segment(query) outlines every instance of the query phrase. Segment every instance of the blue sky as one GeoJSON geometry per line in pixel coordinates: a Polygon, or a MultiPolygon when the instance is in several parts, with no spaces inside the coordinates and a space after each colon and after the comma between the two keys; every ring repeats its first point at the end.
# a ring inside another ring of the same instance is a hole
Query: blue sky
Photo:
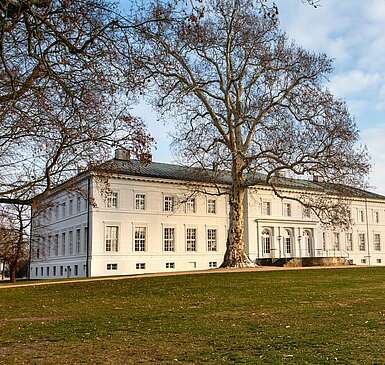
{"type": "MultiPolygon", "coordinates": [[[[330,78],[329,89],[337,96],[346,100],[352,114],[355,118],[363,141],[367,146],[372,159],[372,171],[370,177],[371,190],[385,194],[385,0],[321,0],[320,7],[316,9],[305,4],[300,0],[277,0],[280,10],[280,18],[281,26],[296,43],[307,49],[324,52],[334,60],[335,71],[330,78]]],[[[133,109],[136,114],[142,117],[157,141],[157,148],[154,152],[154,160],[164,162],[175,161],[169,149],[168,129],[157,120],[156,115],[147,104],[142,103],[133,109]]]]}

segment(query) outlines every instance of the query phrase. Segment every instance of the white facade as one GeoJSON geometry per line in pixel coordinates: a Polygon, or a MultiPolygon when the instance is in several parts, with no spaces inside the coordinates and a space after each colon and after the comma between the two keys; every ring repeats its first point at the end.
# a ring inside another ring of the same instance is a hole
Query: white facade
{"type": "MultiPolygon", "coordinates": [[[[220,267],[225,250],[228,221],[228,206],[226,196],[205,195],[201,194],[191,198],[184,182],[176,179],[118,174],[109,180],[110,187],[108,192],[93,178],[86,176],[78,181],[83,187],[83,197],[79,193],[58,188],[51,194],[49,207],[34,222],[34,242],[30,271],[32,279],[74,277],[80,277],[89,276],[123,275],[154,272],[196,270],[220,267]],[[88,206],[86,197],[88,193],[93,203],[88,206]]],[[[385,265],[385,199],[352,199],[352,215],[354,224],[350,232],[324,231],[315,217],[304,210],[300,204],[292,200],[284,201],[276,197],[269,187],[260,186],[248,188],[245,205],[245,229],[249,255],[252,260],[298,257],[344,257],[359,265],[385,265]]],[[[298,193],[293,190],[286,194],[298,193]]]]}

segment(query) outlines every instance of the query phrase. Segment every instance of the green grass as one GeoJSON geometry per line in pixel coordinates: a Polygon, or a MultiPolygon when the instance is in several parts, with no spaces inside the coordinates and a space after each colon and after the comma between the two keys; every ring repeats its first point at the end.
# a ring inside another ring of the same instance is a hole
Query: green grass
{"type": "Polygon", "coordinates": [[[103,364],[294,364],[384,364],[385,357],[385,268],[306,270],[271,272],[208,274],[185,276],[162,277],[66,284],[0,290],[0,363],[13,364],[78,363],[103,364]]]}

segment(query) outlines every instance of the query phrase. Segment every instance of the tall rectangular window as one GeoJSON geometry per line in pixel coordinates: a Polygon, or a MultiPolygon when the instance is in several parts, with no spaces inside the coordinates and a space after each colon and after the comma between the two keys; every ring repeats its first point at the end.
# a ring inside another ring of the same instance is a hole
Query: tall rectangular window
{"type": "Polygon", "coordinates": [[[196,244],[197,236],[196,232],[197,232],[196,228],[187,228],[186,231],[186,250],[189,251],[196,251],[196,244]]]}
{"type": "Polygon", "coordinates": [[[49,276],[50,274],[50,267],[46,267],[46,276],[49,276]]]}
{"type": "Polygon", "coordinates": [[[291,203],[283,203],[283,215],[287,217],[291,217],[292,214],[291,203]]]}
{"type": "Polygon", "coordinates": [[[77,213],[80,213],[81,211],[81,198],[79,195],[77,198],[77,213]]]}
{"type": "Polygon", "coordinates": [[[175,228],[167,227],[165,228],[164,229],[164,235],[163,239],[164,241],[164,251],[175,251],[175,228]]]}
{"type": "Polygon", "coordinates": [[[88,227],[84,227],[84,234],[83,238],[84,242],[83,246],[84,252],[86,251],[88,239],[88,227]]]}
{"type": "Polygon", "coordinates": [[[135,227],[134,247],[134,250],[140,252],[144,252],[146,249],[146,227],[135,227]]]}
{"type": "Polygon", "coordinates": [[[118,193],[116,192],[109,192],[106,197],[106,207],[109,208],[117,208],[118,206],[118,193]]]}
{"type": "Polygon", "coordinates": [[[326,251],[327,247],[326,246],[326,234],[324,231],[322,234],[322,243],[323,251],[326,251]]]}
{"type": "Polygon", "coordinates": [[[80,247],[81,243],[80,236],[81,234],[80,229],[77,229],[76,232],[76,243],[75,241],[76,249],[76,254],[79,254],[80,252],[80,247]]]}
{"type": "Polygon", "coordinates": [[[381,251],[381,235],[379,233],[375,233],[374,236],[374,250],[377,251],[381,251]]]}
{"type": "Polygon", "coordinates": [[[374,211],[373,213],[373,217],[374,223],[379,223],[379,211],[374,211]]]}
{"type": "Polygon", "coordinates": [[[66,215],[66,203],[64,203],[66,202],[62,203],[62,217],[63,219],[66,215]]]}
{"type": "Polygon", "coordinates": [[[207,250],[210,251],[217,251],[217,230],[215,229],[207,229],[207,250]]]}
{"type": "Polygon", "coordinates": [[[63,266],[60,266],[60,276],[63,276],[63,266]]]}
{"type": "Polygon", "coordinates": [[[53,266],[53,276],[56,276],[56,266],[53,266]]]}
{"type": "Polygon", "coordinates": [[[145,210],[145,198],[146,198],[145,194],[136,194],[135,197],[135,209],[140,210],[145,210]]]}
{"type": "Polygon", "coordinates": [[[172,212],[174,209],[174,197],[170,196],[164,196],[164,211],[172,212]]]}
{"type": "Polygon", "coordinates": [[[365,234],[363,233],[359,233],[359,250],[361,251],[365,251],[366,245],[366,241],[365,234]]]}
{"type": "Polygon", "coordinates": [[[340,234],[336,232],[334,234],[334,250],[340,250],[340,234]]]}
{"type": "Polygon", "coordinates": [[[73,255],[73,231],[69,231],[68,237],[69,243],[69,250],[68,254],[71,255],[73,255]]]}
{"type": "Polygon", "coordinates": [[[62,245],[62,251],[61,249],[62,256],[65,256],[66,254],[66,233],[64,232],[63,231],[61,239],[62,243],[61,241],[62,245]]]}
{"type": "Polygon", "coordinates": [[[212,214],[216,214],[216,200],[214,199],[208,199],[207,202],[207,212],[212,214]]]}
{"type": "Polygon", "coordinates": [[[191,198],[186,201],[185,206],[186,213],[195,213],[196,211],[196,202],[195,198],[191,198]]]}
{"type": "Polygon", "coordinates": [[[304,207],[303,210],[303,217],[305,218],[309,218],[307,219],[311,218],[311,209],[307,207],[304,207]]]}
{"type": "Polygon", "coordinates": [[[54,248],[54,256],[58,256],[59,252],[59,235],[57,234],[55,235],[54,248]]]}
{"type": "Polygon", "coordinates": [[[271,215],[271,202],[269,201],[263,201],[262,206],[262,214],[265,215],[271,215]]]}
{"type": "Polygon", "coordinates": [[[118,226],[106,226],[105,231],[105,250],[109,252],[118,252],[118,226]]]}
{"type": "Polygon", "coordinates": [[[59,219],[59,205],[56,205],[55,208],[55,218],[56,220],[59,219]]]}
{"type": "Polygon", "coordinates": [[[362,210],[358,210],[358,220],[360,223],[364,223],[365,221],[365,214],[364,210],[360,209],[362,210]]]}
{"type": "Polygon", "coordinates": [[[74,275],[77,276],[78,276],[78,265],[74,265],[74,275]]]}
{"type": "Polygon", "coordinates": [[[73,199],[70,199],[69,202],[69,216],[72,216],[73,214],[73,199]]]}
{"type": "Polygon", "coordinates": [[[349,251],[353,251],[353,240],[352,233],[346,233],[346,250],[349,251]]]}

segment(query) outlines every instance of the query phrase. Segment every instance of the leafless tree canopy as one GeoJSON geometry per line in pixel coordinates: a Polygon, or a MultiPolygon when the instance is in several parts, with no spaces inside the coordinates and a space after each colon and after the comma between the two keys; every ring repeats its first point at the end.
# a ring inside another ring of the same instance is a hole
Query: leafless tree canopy
{"type": "MultiPolygon", "coordinates": [[[[324,85],[332,69],[332,62],[326,55],[314,53],[303,49],[290,40],[279,28],[278,22],[260,12],[263,2],[250,0],[206,0],[202,6],[202,12],[189,17],[184,16],[191,8],[178,2],[153,3],[137,22],[145,23],[145,19],[155,15],[165,20],[158,23],[145,24],[136,32],[137,56],[141,62],[156,104],[167,119],[171,117],[178,121],[173,145],[187,164],[220,171],[226,170],[231,172],[233,182],[230,193],[230,222],[227,258],[230,265],[248,260],[241,253],[243,249],[243,192],[246,183],[250,182],[257,172],[264,173],[266,182],[274,187],[278,180],[274,177],[278,171],[289,172],[293,175],[318,175],[326,182],[360,186],[368,171],[369,164],[365,148],[359,145],[359,135],[355,123],[344,102],[335,98],[324,85]]],[[[196,1],[197,9],[202,2],[196,1]]]]}
{"type": "Polygon", "coordinates": [[[0,12],[0,203],[30,203],[32,195],[44,193],[56,184],[74,173],[79,166],[84,167],[90,162],[97,162],[109,155],[112,147],[128,148],[135,154],[148,151],[151,140],[144,127],[143,122],[130,116],[127,109],[130,99],[129,92],[138,85],[129,63],[126,58],[130,51],[125,36],[121,30],[116,10],[108,0],[21,0],[17,1],[1,1],[0,12]],[[121,80],[127,79],[123,87],[121,80]]]}

